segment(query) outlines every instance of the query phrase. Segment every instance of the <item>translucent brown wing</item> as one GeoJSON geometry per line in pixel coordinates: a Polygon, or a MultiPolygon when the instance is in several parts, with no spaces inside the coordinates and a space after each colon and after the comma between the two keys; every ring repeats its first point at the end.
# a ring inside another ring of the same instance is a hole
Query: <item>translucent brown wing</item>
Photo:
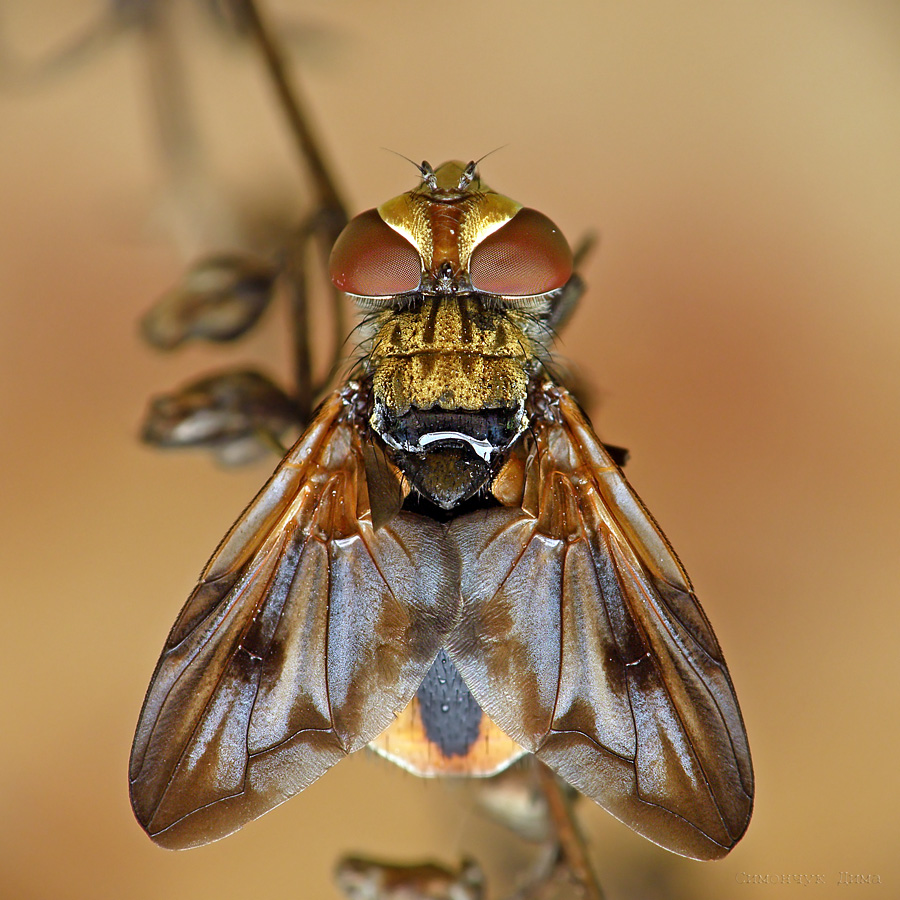
{"type": "Polygon", "coordinates": [[[377,530],[373,528],[360,436],[352,421],[353,399],[348,389],[329,398],[308,430],[219,546],[170,633],[146,697],[133,746],[130,770],[132,804],[138,819],[155,841],[170,848],[187,848],[223,837],[308,786],[334,763],[378,735],[410,701],[433,660],[458,607],[458,565],[444,548],[441,527],[424,517],[401,512],[377,530]]]}
{"type": "Polygon", "coordinates": [[[572,397],[550,384],[534,397],[534,448],[527,463],[521,507],[470,513],[451,523],[450,536],[462,556],[462,623],[447,642],[448,651],[477,701],[503,731],[543,760],[571,784],[649,840],[683,855],[704,859],[722,857],[744,833],[752,810],[753,778],[749,751],[738,705],[717,640],[694,595],[687,576],[662,533],[592,431],[572,397]]]}

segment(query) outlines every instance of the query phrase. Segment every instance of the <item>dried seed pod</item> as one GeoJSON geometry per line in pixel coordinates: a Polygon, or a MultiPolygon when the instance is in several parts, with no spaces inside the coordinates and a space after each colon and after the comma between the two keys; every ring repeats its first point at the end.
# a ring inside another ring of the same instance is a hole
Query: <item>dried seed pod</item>
{"type": "Polygon", "coordinates": [[[411,865],[389,863],[357,857],[344,857],[337,865],[335,875],[336,884],[349,900],[480,900],[484,895],[484,874],[475,860],[465,859],[461,862],[458,872],[434,863],[411,865]]]}
{"type": "Polygon", "coordinates": [[[171,350],[192,339],[222,342],[233,340],[243,335],[257,322],[273,296],[277,269],[266,261],[246,254],[230,253],[204,258],[189,268],[180,283],[161,297],[141,321],[141,333],[149,343],[161,349],[171,350]]]}
{"type": "Polygon", "coordinates": [[[267,377],[253,370],[230,370],[190,383],[171,393],[152,398],[142,429],[142,438],[146,443],[163,448],[202,448],[212,450],[224,465],[239,465],[260,457],[277,445],[280,437],[291,427],[300,425],[293,400],[267,377]]]}
{"type": "Polygon", "coordinates": [[[492,778],[478,781],[475,799],[478,809],[488,817],[516,834],[524,840],[535,843],[543,843],[553,839],[554,829],[547,806],[546,797],[536,782],[532,764],[519,764],[492,778]]]}

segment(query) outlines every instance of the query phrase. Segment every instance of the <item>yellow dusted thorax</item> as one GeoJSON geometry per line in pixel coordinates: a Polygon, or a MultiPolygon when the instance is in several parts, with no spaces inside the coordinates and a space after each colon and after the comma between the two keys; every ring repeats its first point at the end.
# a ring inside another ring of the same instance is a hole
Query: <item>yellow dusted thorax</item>
{"type": "Polygon", "coordinates": [[[471,296],[463,295],[456,297],[426,298],[422,304],[411,310],[395,312],[385,319],[374,340],[371,357],[374,393],[395,415],[403,415],[410,407],[476,410],[507,407],[525,400],[529,367],[534,354],[529,339],[509,310],[489,308],[471,296]]]}

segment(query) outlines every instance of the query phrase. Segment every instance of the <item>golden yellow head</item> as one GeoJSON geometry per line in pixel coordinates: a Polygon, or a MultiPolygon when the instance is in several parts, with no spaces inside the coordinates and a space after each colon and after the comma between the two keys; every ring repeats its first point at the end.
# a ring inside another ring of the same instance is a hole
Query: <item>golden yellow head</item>
{"type": "Polygon", "coordinates": [[[479,177],[473,163],[448,162],[433,170],[424,162],[422,184],[353,219],[335,243],[330,262],[332,280],[341,289],[360,298],[391,297],[421,290],[443,293],[472,291],[493,296],[516,297],[544,295],[560,289],[572,274],[572,255],[564,236],[546,216],[490,189],[479,177]]]}
{"type": "Polygon", "coordinates": [[[409,240],[419,252],[425,272],[435,279],[444,263],[449,263],[454,274],[468,273],[468,267],[473,249],[489,235],[513,218],[522,205],[489,189],[476,174],[467,182],[467,166],[452,160],[434,170],[434,189],[425,181],[417,188],[392,199],[378,207],[378,213],[389,226],[409,240]]]}

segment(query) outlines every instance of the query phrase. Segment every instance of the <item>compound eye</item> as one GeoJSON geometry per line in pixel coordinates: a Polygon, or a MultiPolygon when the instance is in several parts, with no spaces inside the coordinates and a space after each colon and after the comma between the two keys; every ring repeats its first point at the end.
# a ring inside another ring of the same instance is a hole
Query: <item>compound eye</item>
{"type": "Polygon", "coordinates": [[[534,209],[522,208],[511,220],[485,238],[473,251],[469,263],[469,274],[472,285],[478,291],[505,296],[530,296],[542,294],[561,288],[569,279],[573,270],[573,257],[567,241],[551,220],[534,209]]]}
{"type": "Polygon", "coordinates": [[[338,237],[331,252],[329,264],[330,277],[335,286],[348,293],[365,297],[386,297],[417,290],[421,281],[421,263],[419,254],[412,244],[384,222],[377,210],[372,209],[357,216],[350,221],[338,237]]]}

